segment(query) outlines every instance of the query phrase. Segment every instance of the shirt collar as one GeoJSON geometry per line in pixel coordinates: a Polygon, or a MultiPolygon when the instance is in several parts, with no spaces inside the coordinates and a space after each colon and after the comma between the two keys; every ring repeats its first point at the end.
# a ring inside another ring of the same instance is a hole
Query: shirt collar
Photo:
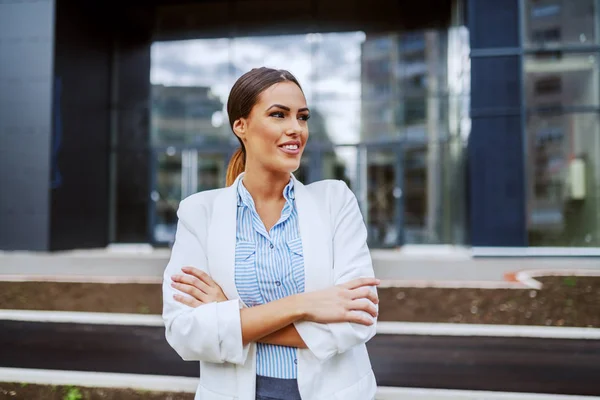
{"type": "MultiPolygon", "coordinates": [[[[251,195],[250,194],[243,184],[243,180],[239,178],[237,189],[238,197],[238,201],[237,203],[238,207],[245,206],[255,211],[255,205],[251,195]]],[[[294,184],[294,180],[291,178],[289,182],[286,186],[283,191],[283,195],[286,200],[286,202],[292,205],[295,199],[294,184]]]]}

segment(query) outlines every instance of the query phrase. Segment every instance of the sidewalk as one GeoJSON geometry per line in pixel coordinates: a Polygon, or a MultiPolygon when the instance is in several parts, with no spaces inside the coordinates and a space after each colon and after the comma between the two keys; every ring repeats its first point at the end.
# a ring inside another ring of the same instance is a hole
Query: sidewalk
{"type": "MultiPolygon", "coordinates": [[[[372,250],[372,256],[376,276],[385,280],[398,280],[424,283],[431,282],[470,282],[474,284],[478,282],[506,282],[506,276],[522,270],[563,270],[568,271],[583,270],[600,272],[600,258],[590,257],[557,258],[473,257],[471,250],[464,248],[451,249],[444,247],[415,246],[400,250],[372,250]]],[[[52,253],[8,252],[0,252],[0,280],[17,276],[30,277],[78,277],[82,279],[92,278],[121,279],[130,278],[135,281],[160,281],[170,253],[169,249],[153,249],[148,246],[121,246],[114,249],[80,250],[52,253]]]]}

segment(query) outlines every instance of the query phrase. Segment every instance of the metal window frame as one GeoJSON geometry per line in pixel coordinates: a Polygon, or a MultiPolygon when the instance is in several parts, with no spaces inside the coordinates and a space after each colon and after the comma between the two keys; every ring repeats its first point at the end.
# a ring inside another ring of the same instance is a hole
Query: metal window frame
{"type": "MultiPolygon", "coordinates": [[[[524,67],[525,57],[530,55],[555,53],[568,54],[580,53],[600,56],[600,0],[594,0],[595,10],[594,44],[588,45],[564,44],[555,45],[527,46],[525,42],[527,14],[526,16],[526,0],[519,0],[519,48],[490,49],[474,56],[497,56],[510,54],[520,56],[521,108],[521,131],[523,143],[523,157],[524,173],[527,169],[529,155],[527,147],[527,115],[540,115],[542,110],[549,111],[539,107],[528,107],[525,90],[525,71],[524,67]]],[[[600,115],[600,104],[596,105],[585,105],[563,106],[551,111],[553,115],[586,114],[595,114],[600,115]]],[[[577,247],[584,254],[589,255],[595,252],[598,248],[577,247]]],[[[527,197],[528,178],[526,174],[523,181],[525,186],[524,191],[527,197]]],[[[555,248],[538,247],[546,250],[555,248]]],[[[600,92],[600,80],[597,90],[600,92]]],[[[527,238],[527,249],[530,245],[527,238]]],[[[525,198],[526,204],[529,199],[525,198]]],[[[528,217],[527,213],[524,217],[528,217]]]]}

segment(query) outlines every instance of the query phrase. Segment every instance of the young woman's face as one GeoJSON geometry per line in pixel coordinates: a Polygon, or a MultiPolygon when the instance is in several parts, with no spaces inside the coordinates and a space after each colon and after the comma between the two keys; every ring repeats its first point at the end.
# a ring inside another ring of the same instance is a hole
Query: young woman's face
{"type": "Polygon", "coordinates": [[[292,82],[286,81],[272,85],[261,93],[248,118],[237,120],[234,125],[234,131],[243,140],[246,151],[246,165],[268,170],[272,172],[291,173],[299,168],[301,157],[309,135],[307,123],[309,112],[304,94],[298,86],[292,82]]]}

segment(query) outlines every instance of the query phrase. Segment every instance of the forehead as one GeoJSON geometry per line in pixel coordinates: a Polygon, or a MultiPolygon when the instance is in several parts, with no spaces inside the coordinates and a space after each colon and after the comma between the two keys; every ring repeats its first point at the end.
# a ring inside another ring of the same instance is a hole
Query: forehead
{"type": "Polygon", "coordinates": [[[277,83],[264,90],[260,95],[258,99],[258,104],[265,105],[268,107],[273,104],[277,104],[284,105],[291,108],[301,108],[306,107],[306,100],[304,95],[300,88],[295,83],[288,81],[277,83]]]}

